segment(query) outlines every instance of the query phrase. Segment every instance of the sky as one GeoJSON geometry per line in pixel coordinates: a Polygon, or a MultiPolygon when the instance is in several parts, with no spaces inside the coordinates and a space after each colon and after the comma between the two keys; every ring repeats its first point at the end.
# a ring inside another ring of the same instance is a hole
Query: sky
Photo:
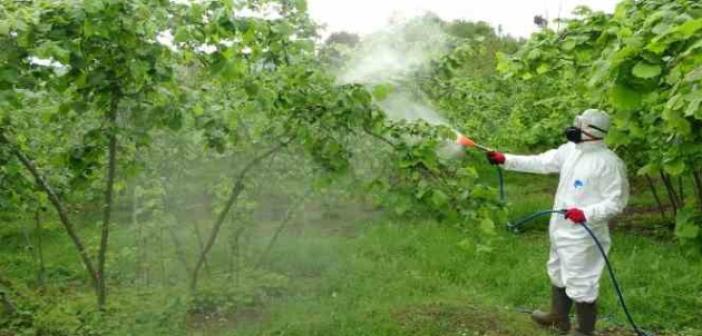
{"type": "Polygon", "coordinates": [[[327,25],[326,34],[336,31],[346,31],[358,33],[364,35],[383,28],[392,17],[409,17],[429,11],[435,13],[445,20],[462,19],[472,21],[485,21],[496,27],[500,24],[504,33],[519,37],[527,37],[538,28],[533,22],[534,15],[541,15],[551,20],[560,17],[568,17],[574,8],[580,5],[585,5],[593,9],[609,12],[613,11],[618,0],[308,0],[308,6],[310,14],[315,21],[327,25]]]}

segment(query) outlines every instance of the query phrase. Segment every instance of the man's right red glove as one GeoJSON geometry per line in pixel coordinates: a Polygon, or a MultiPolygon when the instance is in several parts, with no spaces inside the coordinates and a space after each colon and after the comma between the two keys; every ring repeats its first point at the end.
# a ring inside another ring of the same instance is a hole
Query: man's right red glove
{"type": "Polygon", "coordinates": [[[487,152],[487,158],[490,163],[494,165],[499,165],[504,164],[506,159],[504,154],[500,152],[496,151],[489,151],[491,152],[487,152]]]}

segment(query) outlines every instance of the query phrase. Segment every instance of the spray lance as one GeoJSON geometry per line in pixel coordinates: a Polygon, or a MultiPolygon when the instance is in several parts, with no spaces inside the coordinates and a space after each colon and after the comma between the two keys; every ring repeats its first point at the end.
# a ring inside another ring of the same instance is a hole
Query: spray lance
{"type": "MultiPolygon", "coordinates": [[[[606,266],[614,287],[619,302],[625,314],[630,325],[637,336],[653,336],[640,329],[633,319],[624,300],[623,294],[607,255],[600,242],[591,229],[586,223],[581,223],[582,227],[584,228],[595,243],[600,253],[604,258],[606,266]]],[[[518,233],[521,226],[539,217],[555,214],[565,215],[565,210],[560,209],[558,210],[550,210],[540,211],[519,220],[513,224],[508,222],[508,228],[513,232],[518,233]]],[[[457,137],[455,143],[465,148],[474,148],[486,152],[490,152],[494,150],[481,145],[470,138],[459,132],[454,130],[457,137]]],[[[500,195],[500,201],[505,203],[504,184],[502,171],[500,167],[496,165],[498,176],[500,195]]]]}

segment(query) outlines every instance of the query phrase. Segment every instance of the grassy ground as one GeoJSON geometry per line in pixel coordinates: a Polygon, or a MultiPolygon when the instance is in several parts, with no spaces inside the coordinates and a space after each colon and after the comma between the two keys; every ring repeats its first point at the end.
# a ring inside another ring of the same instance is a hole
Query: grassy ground
{"type": "MultiPolygon", "coordinates": [[[[547,335],[551,333],[534,327],[526,312],[547,302],[548,282],[545,272],[548,244],[545,232],[545,220],[533,225],[531,230],[521,235],[505,234],[493,253],[476,253],[474,248],[465,246],[461,231],[429,222],[418,221],[409,223],[386,219],[356,224],[353,236],[328,234],[320,230],[309,229],[298,235],[289,235],[276,247],[271,268],[290,277],[295,287],[294,294],[274,300],[253,314],[257,318],[212,327],[206,334],[237,335],[547,335]]],[[[674,243],[627,228],[614,230],[614,246],[611,257],[635,320],[647,329],[666,335],[702,335],[702,265],[696,260],[685,257],[674,243]]],[[[513,216],[520,216],[538,209],[548,209],[556,180],[550,177],[519,176],[508,174],[508,192],[513,202],[513,216]]],[[[599,325],[605,335],[628,335],[626,320],[615,298],[609,278],[603,278],[601,292],[601,319],[599,325]]],[[[651,201],[634,189],[637,206],[649,206],[651,201]]]]}
{"type": "MultiPolygon", "coordinates": [[[[249,279],[235,280],[230,277],[203,276],[208,295],[195,301],[187,296],[187,289],[178,285],[188,279],[165,273],[164,281],[147,286],[131,283],[127,275],[120,281],[119,273],[126,274],[134,269],[133,232],[116,226],[113,242],[113,266],[118,275],[112,282],[121,284],[111,290],[111,302],[122,311],[113,319],[135,335],[408,335],[553,335],[550,331],[537,328],[530,321],[527,312],[548,302],[548,282],[545,269],[548,248],[545,219],[534,223],[521,235],[503,232],[493,252],[477,253],[460,230],[424,220],[398,220],[352,206],[327,210],[330,216],[320,217],[315,209],[309,209],[284,231],[264,266],[266,273],[248,273],[249,279]],[[274,283],[273,288],[233,311],[208,315],[193,314],[191,306],[204,307],[229,304],[226,298],[248,298],[248,288],[257,288],[256,282],[274,283]]],[[[660,223],[657,212],[643,211],[653,204],[645,189],[634,186],[632,203],[634,211],[616,220],[611,257],[635,319],[648,330],[654,330],[660,335],[702,336],[702,262],[684,255],[665,230],[657,227],[660,223]]],[[[67,316],[74,316],[73,325],[84,324],[86,308],[92,306],[93,296],[87,289],[75,252],[66,252],[67,240],[58,225],[48,225],[45,244],[50,281],[64,284],[50,288],[43,298],[52,297],[61,313],[45,308],[40,323],[66,324],[67,316]]],[[[549,209],[556,182],[555,177],[507,174],[508,196],[511,203],[511,217],[516,218],[540,209],[549,209]]],[[[21,230],[5,227],[0,252],[3,274],[12,279],[33,279],[31,253],[17,253],[24,246],[21,230]]],[[[610,280],[605,276],[601,289],[601,335],[633,335],[626,331],[626,320],[615,300],[610,280]]],[[[275,227],[274,222],[247,237],[254,250],[265,245],[275,227]]],[[[84,230],[91,246],[95,246],[97,237],[84,230]]],[[[167,269],[177,269],[177,260],[170,256],[167,269]]],[[[214,253],[212,265],[222,265],[221,257],[214,253]]],[[[155,275],[160,270],[153,264],[155,275]]]]}

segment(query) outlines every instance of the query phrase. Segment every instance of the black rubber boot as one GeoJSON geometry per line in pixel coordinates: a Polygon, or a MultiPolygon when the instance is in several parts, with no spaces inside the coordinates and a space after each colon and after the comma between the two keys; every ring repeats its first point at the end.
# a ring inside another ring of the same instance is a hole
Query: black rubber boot
{"type": "Polygon", "coordinates": [[[552,327],[559,331],[562,334],[567,334],[570,330],[571,326],[569,317],[569,313],[572,305],[572,301],[566,294],[565,288],[560,288],[552,285],[552,292],[550,313],[537,310],[532,313],[532,319],[539,324],[546,327],[552,327]]]}
{"type": "Polygon", "coordinates": [[[575,336],[593,336],[594,334],[597,316],[597,306],[596,301],[592,303],[576,303],[576,312],[578,323],[578,325],[575,331],[572,335],[575,336]]]}

